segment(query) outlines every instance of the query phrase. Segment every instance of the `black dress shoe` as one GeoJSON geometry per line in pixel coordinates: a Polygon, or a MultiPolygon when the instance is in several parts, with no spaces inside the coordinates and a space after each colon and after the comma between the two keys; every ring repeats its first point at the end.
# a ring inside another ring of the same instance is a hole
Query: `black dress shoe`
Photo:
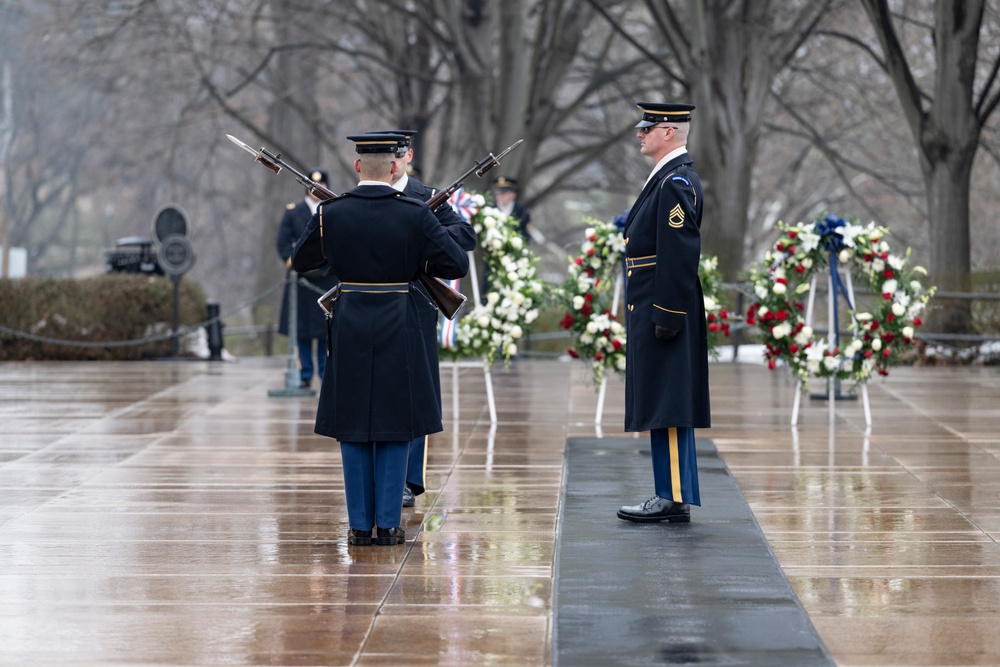
{"type": "Polygon", "coordinates": [[[617,516],[622,519],[635,522],[658,522],[666,520],[670,522],[686,523],[690,521],[690,508],[688,504],[671,501],[658,496],[654,496],[641,504],[633,506],[623,506],[617,511],[617,516]]]}
{"type": "Polygon", "coordinates": [[[415,496],[412,490],[408,484],[404,483],[402,501],[402,507],[407,508],[415,506],[415,496]]]}
{"type": "Polygon", "coordinates": [[[405,541],[405,530],[398,526],[386,529],[381,527],[377,528],[377,533],[376,544],[382,546],[403,544],[405,541]]]}
{"type": "Polygon", "coordinates": [[[372,543],[372,539],[371,530],[367,530],[349,529],[348,536],[348,544],[354,546],[370,546],[372,543]]]}

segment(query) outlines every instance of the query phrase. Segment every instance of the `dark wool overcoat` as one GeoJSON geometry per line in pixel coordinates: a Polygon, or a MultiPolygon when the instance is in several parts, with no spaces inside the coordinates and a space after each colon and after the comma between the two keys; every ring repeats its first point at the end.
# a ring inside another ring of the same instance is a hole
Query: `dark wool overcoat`
{"type": "MultiPolygon", "coordinates": [[[[318,297],[338,283],[333,275],[323,275],[322,270],[300,276],[300,283],[296,285],[297,337],[301,339],[319,338],[325,340],[326,333],[325,314],[317,303],[318,297]],[[302,280],[308,281],[309,284],[303,284],[302,280]]],[[[284,263],[291,257],[294,245],[306,228],[312,216],[311,210],[305,201],[301,201],[296,204],[289,204],[280,222],[276,240],[277,251],[284,263]]],[[[278,333],[288,336],[290,332],[290,321],[289,286],[286,284],[282,300],[278,333]]]]}
{"type": "MultiPolygon", "coordinates": [[[[477,236],[474,228],[459,215],[451,206],[446,204],[434,211],[436,217],[460,247],[467,252],[475,249],[477,244],[477,236]]],[[[427,295],[427,307],[422,309],[420,314],[422,326],[421,331],[431,364],[436,366],[439,360],[438,323],[441,314],[431,299],[427,295]]],[[[403,195],[426,202],[433,196],[435,190],[410,175],[403,190],[403,195]]],[[[420,283],[415,283],[415,288],[426,296],[426,292],[420,283]]],[[[428,267],[430,275],[437,275],[436,267],[428,267]]],[[[440,388],[438,384],[436,394],[440,397],[440,388]]],[[[462,310],[459,315],[459,319],[466,311],[462,310]]],[[[435,373],[435,379],[440,377],[435,373]]]]}
{"type": "Polygon", "coordinates": [[[440,278],[460,278],[468,271],[468,257],[423,202],[406,197],[387,185],[361,185],[321,205],[293,253],[293,268],[301,272],[323,266],[324,254],[331,270],[341,281],[344,289],[329,323],[330,356],[320,395],[315,432],[347,442],[406,441],[442,430],[437,364],[430,363],[421,330],[421,313],[427,313],[426,297],[410,284],[418,269],[433,263],[440,278]]]}
{"type": "Polygon", "coordinates": [[[626,249],[626,386],[625,431],[641,431],[657,428],[682,427],[706,428],[710,426],[707,335],[703,295],[698,273],[703,197],[701,185],[688,154],[684,153],[664,165],[646,184],[629,213],[624,230],[626,249]],[[655,325],[679,330],[677,338],[665,341],[655,338],[655,325]]]}

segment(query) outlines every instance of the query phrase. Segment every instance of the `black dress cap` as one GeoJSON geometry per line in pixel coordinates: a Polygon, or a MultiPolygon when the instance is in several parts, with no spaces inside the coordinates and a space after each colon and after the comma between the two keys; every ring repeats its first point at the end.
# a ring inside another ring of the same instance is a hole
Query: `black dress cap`
{"type": "Polygon", "coordinates": [[[695,109],[694,104],[676,103],[671,104],[646,102],[637,102],[636,105],[643,113],[642,119],[634,126],[638,128],[649,127],[662,122],[691,122],[691,111],[695,109]]]}
{"type": "Polygon", "coordinates": [[[351,135],[346,138],[356,143],[356,152],[359,154],[374,153],[395,153],[403,138],[402,135],[387,133],[366,133],[364,134],[351,135]]]}

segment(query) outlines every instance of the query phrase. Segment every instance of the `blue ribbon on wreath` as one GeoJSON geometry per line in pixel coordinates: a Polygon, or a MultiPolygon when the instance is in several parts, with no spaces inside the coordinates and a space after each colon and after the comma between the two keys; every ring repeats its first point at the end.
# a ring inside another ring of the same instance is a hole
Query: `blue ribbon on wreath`
{"type": "Polygon", "coordinates": [[[854,310],[844,282],[840,278],[838,269],[837,258],[839,253],[845,246],[843,236],[838,230],[847,224],[845,220],[829,213],[824,219],[815,221],[814,231],[821,237],[821,243],[829,252],[829,263],[832,287],[831,299],[833,297],[835,343],[838,348],[840,345],[838,309],[836,296],[838,291],[842,294],[849,307],[854,310]]]}

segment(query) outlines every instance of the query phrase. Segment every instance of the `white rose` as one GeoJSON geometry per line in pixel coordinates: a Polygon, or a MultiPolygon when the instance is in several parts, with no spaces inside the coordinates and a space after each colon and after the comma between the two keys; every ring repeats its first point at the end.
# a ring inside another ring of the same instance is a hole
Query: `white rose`
{"type": "Polygon", "coordinates": [[[525,300],[525,296],[522,293],[518,292],[513,295],[512,299],[514,303],[518,305],[522,304],[525,300]]]}
{"type": "Polygon", "coordinates": [[[539,311],[536,309],[532,309],[526,313],[525,317],[525,321],[528,325],[535,320],[539,315],[539,311]]]}
{"type": "Polygon", "coordinates": [[[899,303],[894,303],[892,307],[892,311],[895,316],[900,317],[904,315],[906,311],[906,307],[899,303]]]}
{"type": "Polygon", "coordinates": [[[914,331],[913,327],[907,326],[902,329],[902,333],[905,339],[913,339],[914,335],[914,331]]]}
{"type": "Polygon", "coordinates": [[[851,254],[849,250],[843,248],[838,256],[838,260],[842,263],[846,263],[851,259],[851,254]]]}
{"type": "Polygon", "coordinates": [[[880,351],[882,347],[882,342],[880,338],[874,338],[871,343],[872,350],[876,351],[880,351]]]}
{"type": "Polygon", "coordinates": [[[910,289],[914,292],[918,292],[920,291],[922,286],[921,285],[919,281],[914,280],[910,282],[910,289]]]}
{"type": "Polygon", "coordinates": [[[597,333],[598,327],[596,323],[592,321],[589,321],[586,326],[586,331],[591,334],[597,333]]]}
{"type": "Polygon", "coordinates": [[[855,319],[860,322],[866,322],[872,319],[871,313],[865,312],[855,313],[855,319]]]}
{"type": "Polygon", "coordinates": [[[486,297],[487,303],[491,306],[493,306],[499,301],[500,297],[499,293],[495,292],[489,292],[486,297]]]}
{"type": "Polygon", "coordinates": [[[717,302],[710,296],[704,296],[704,306],[706,311],[714,311],[717,307],[717,302]]]}
{"type": "Polygon", "coordinates": [[[575,310],[581,310],[585,303],[584,297],[580,295],[576,295],[573,300],[573,306],[575,310]]]}
{"type": "Polygon", "coordinates": [[[595,269],[595,270],[600,268],[601,264],[601,260],[595,256],[595,257],[592,258],[591,263],[591,267],[595,269]]]}
{"type": "Polygon", "coordinates": [[[835,371],[838,367],[840,362],[837,357],[824,357],[823,363],[827,371],[835,371]]]}
{"type": "Polygon", "coordinates": [[[585,229],[584,233],[584,237],[589,239],[589,237],[596,235],[596,229],[592,227],[589,227],[585,229]]]}
{"type": "Polygon", "coordinates": [[[511,338],[518,339],[523,336],[523,331],[520,326],[516,325],[511,328],[510,333],[511,338]]]}
{"type": "Polygon", "coordinates": [[[491,217],[485,217],[483,221],[483,225],[487,230],[491,230],[495,228],[496,224],[496,220],[491,217]]]}
{"type": "Polygon", "coordinates": [[[509,356],[513,356],[517,354],[518,349],[516,344],[512,342],[507,347],[507,353],[509,356]]]}
{"type": "Polygon", "coordinates": [[[896,280],[892,279],[886,281],[883,285],[882,290],[883,293],[894,294],[897,290],[898,284],[896,280]]]}
{"type": "Polygon", "coordinates": [[[769,310],[766,306],[762,306],[758,309],[757,314],[759,318],[763,318],[769,311],[769,310]]]}
{"type": "Polygon", "coordinates": [[[782,295],[786,293],[787,289],[786,285],[781,283],[775,283],[772,288],[773,292],[778,295],[782,295]]]}
{"type": "Polygon", "coordinates": [[[755,285],[755,294],[759,299],[763,299],[767,297],[768,293],[766,287],[759,285],[755,285]]]}
{"type": "Polygon", "coordinates": [[[523,239],[519,236],[513,236],[510,241],[512,246],[515,250],[521,250],[523,246],[523,239]]]}
{"type": "Polygon", "coordinates": [[[495,329],[500,329],[502,325],[502,321],[496,318],[492,318],[490,321],[490,325],[495,329]]]}
{"type": "Polygon", "coordinates": [[[801,265],[807,270],[813,266],[813,262],[812,258],[808,257],[806,257],[801,261],[801,265]]]}
{"type": "Polygon", "coordinates": [[[490,318],[485,315],[478,318],[477,323],[480,328],[487,328],[490,323],[490,318]]]}

